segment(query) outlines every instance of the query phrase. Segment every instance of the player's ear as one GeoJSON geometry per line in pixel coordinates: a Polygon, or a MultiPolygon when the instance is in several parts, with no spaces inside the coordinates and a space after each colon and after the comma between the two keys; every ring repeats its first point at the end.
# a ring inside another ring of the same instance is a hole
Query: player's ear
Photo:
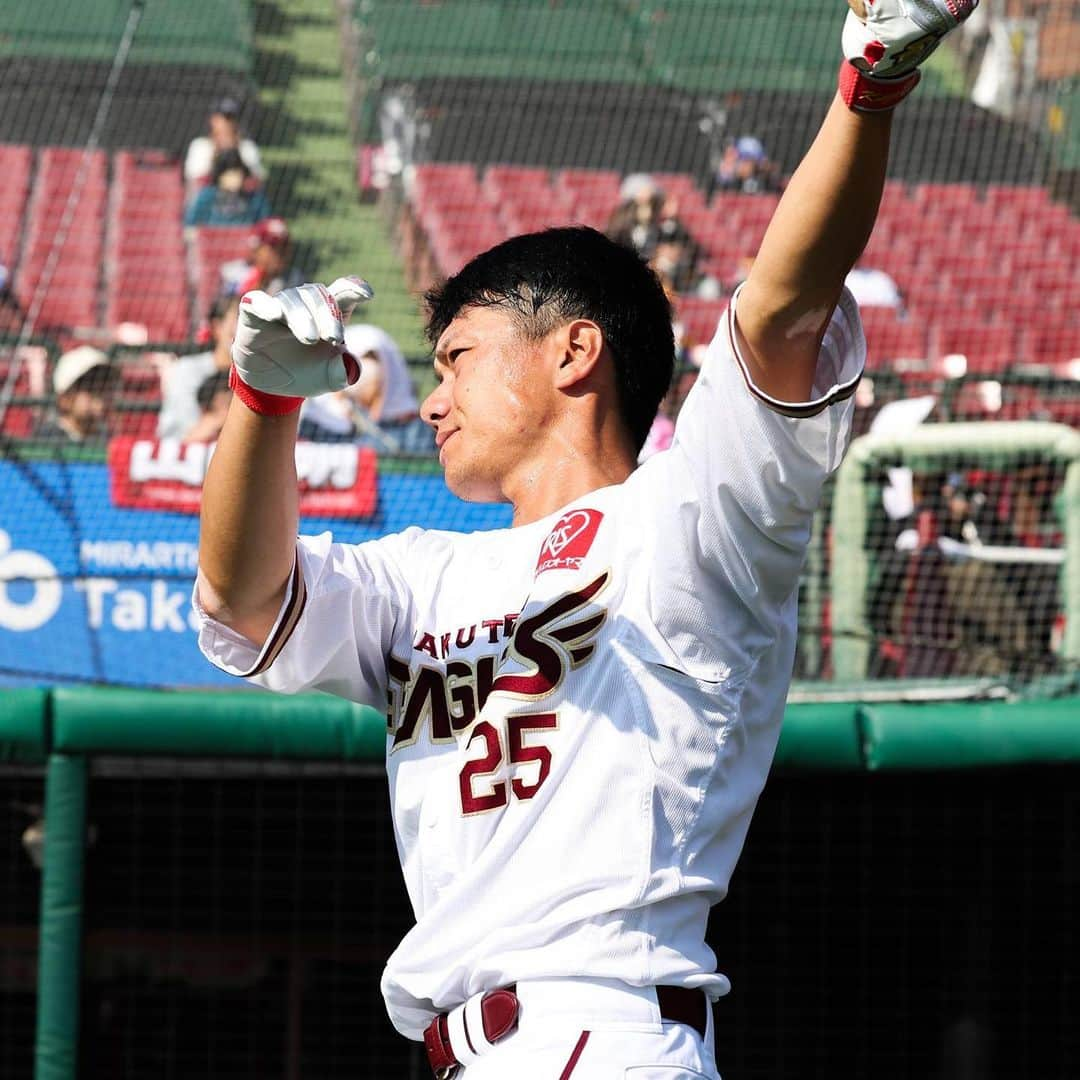
{"type": "Polygon", "coordinates": [[[555,377],[557,387],[567,389],[585,380],[593,372],[603,355],[605,344],[602,330],[594,321],[577,318],[562,328],[558,340],[560,355],[555,377]]]}

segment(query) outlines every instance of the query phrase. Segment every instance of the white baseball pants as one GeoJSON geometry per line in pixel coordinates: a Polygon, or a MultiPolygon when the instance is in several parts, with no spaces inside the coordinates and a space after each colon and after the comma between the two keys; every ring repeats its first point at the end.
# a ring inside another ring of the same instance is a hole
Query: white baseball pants
{"type": "Polygon", "coordinates": [[[689,1025],[662,1020],[654,989],[633,987],[614,980],[560,978],[517,982],[516,991],[520,1004],[518,1027],[475,1062],[457,1071],[455,1080],[675,1080],[721,1080],[716,1066],[712,1012],[709,1008],[705,1040],[689,1025]]]}

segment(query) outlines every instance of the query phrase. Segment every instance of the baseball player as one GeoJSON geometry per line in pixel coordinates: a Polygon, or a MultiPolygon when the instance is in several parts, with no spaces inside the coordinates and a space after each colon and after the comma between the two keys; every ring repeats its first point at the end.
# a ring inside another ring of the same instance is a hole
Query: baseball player
{"type": "Polygon", "coordinates": [[[358,365],[343,349],[342,317],[371,290],[357,278],[244,297],[233,353],[235,397],[205,484],[196,604],[202,649],[218,666],[279,692],[317,688],[387,709],[387,766],[396,839],[416,922],[387,962],[381,984],[392,1023],[408,1038],[423,1040],[437,1077],[664,1080],[717,1076],[710,1003],[730,989],[704,939],[709,907],[723,898],[777,741],[795,651],[797,582],[823,481],[842,459],[865,348],[856,307],[842,284],[871,232],[885,175],[891,110],[916,84],[919,63],[977,0],[870,0],[845,26],[839,92],[810,151],[791,180],[749,275],[722,319],[668,450],[636,468],[636,457],[673,371],[671,315],[659,281],[636,256],[589,229],[563,229],[512,239],[477,258],[428,297],[438,385],[423,404],[450,490],[467,499],[510,502],[513,528],[469,535],[413,529],[360,545],[336,544],[330,535],[299,538],[293,445],[301,399],[354,382],[358,365]]]}

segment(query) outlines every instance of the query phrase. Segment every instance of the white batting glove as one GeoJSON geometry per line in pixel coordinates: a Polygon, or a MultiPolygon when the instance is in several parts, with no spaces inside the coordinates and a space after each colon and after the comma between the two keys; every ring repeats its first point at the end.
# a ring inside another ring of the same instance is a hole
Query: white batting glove
{"type": "Polygon", "coordinates": [[[841,66],[840,93],[848,107],[860,111],[879,111],[891,109],[910,93],[919,80],[918,66],[930,56],[944,38],[975,10],[980,0],[848,0],[850,8],[842,32],[842,48],[847,61],[841,66]]]}
{"type": "Polygon", "coordinates": [[[304,398],[342,389],[356,381],[360,373],[359,362],[344,350],[344,323],[358,303],[373,298],[372,287],[360,277],[342,277],[328,286],[307,283],[272,296],[259,290],[244,294],[240,303],[237,332],[231,350],[233,368],[229,384],[248,407],[263,414],[278,415],[296,410],[304,398]]]}

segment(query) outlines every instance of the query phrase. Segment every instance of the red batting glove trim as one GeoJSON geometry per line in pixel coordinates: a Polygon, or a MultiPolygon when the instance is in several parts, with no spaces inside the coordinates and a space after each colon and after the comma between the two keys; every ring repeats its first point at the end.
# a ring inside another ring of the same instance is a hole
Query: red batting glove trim
{"type": "Polygon", "coordinates": [[[845,59],[841,64],[839,74],[839,90],[842,100],[849,109],[866,112],[888,111],[894,108],[915,88],[921,77],[918,68],[905,76],[894,79],[877,79],[865,74],[845,59]]]}
{"type": "Polygon", "coordinates": [[[261,415],[270,416],[280,416],[289,414],[300,408],[304,399],[300,397],[271,394],[256,389],[248,385],[239,375],[234,365],[230,367],[229,386],[240,400],[251,410],[261,415]]]}

